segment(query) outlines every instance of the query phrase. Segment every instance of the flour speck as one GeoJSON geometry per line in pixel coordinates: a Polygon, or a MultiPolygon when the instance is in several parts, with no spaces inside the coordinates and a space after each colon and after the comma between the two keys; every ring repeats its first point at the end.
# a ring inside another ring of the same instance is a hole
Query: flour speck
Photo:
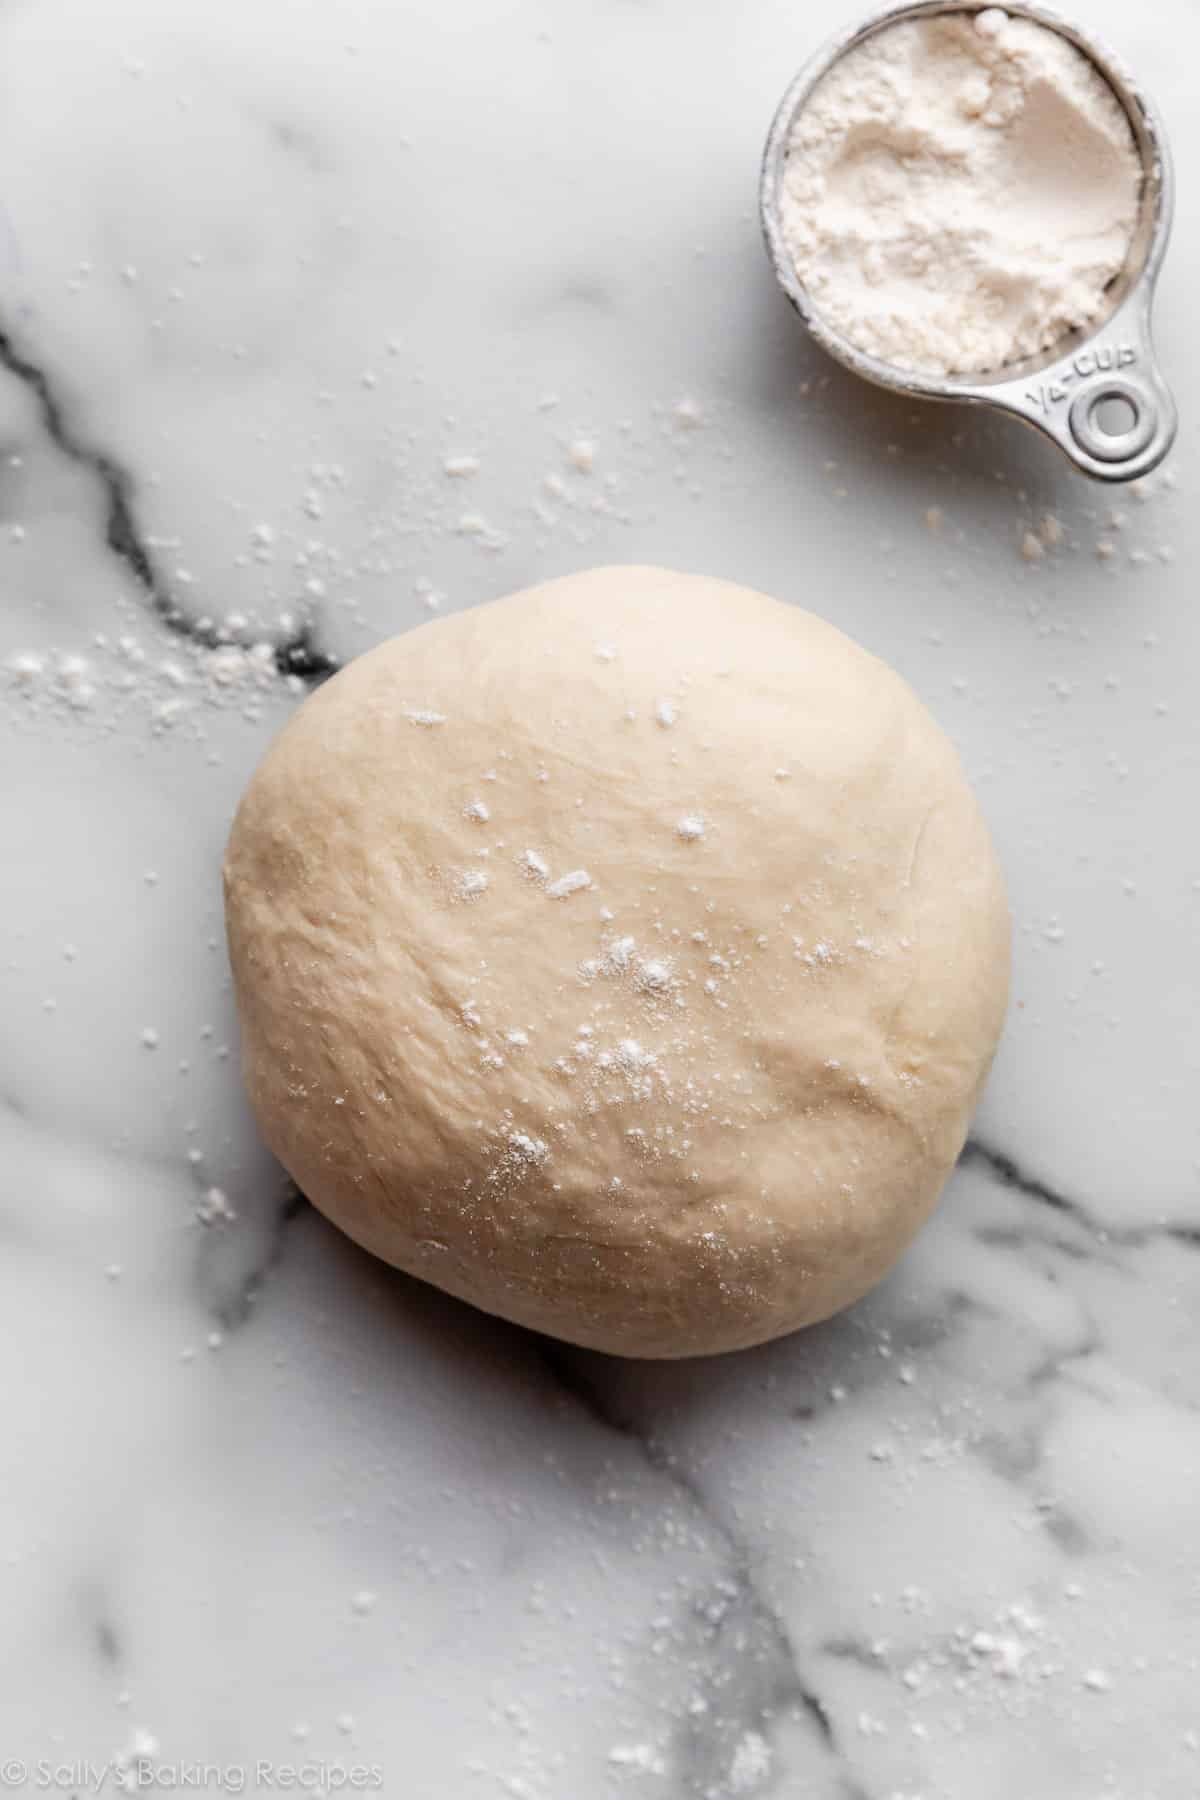
{"type": "Polygon", "coordinates": [[[770,1774],[772,1758],[770,1746],[761,1733],[751,1730],[744,1735],[735,1747],[729,1769],[728,1786],[733,1795],[749,1794],[761,1785],[770,1774]]]}
{"type": "Polygon", "coordinates": [[[195,1217],[200,1224],[208,1226],[220,1223],[230,1223],[236,1220],[237,1216],[236,1212],[230,1204],[227,1196],[221,1188],[214,1186],[208,1189],[195,1209],[195,1217]]]}
{"type": "Polygon", "coordinates": [[[478,899],[489,887],[489,878],[482,870],[467,870],[456,879],[454,890],[457,898],[464,901],[472,901],[478,899]]]}
{"type": "Polygon", "coordinates": [[[553,900],[564,899],[574,894],[589,888],[593,885],[591,876],[586,869],[579,868],[568,872],[546,886],[546,896],[553,900]]]}
{"type": "Polygon", "coordinates": [[[526,848],[517,859],[524,872],[529,878],[541,881],[548,880],[550,871],[548,861],[534,849],[526,848]]]}
{"type": "Polygon", "coordinates": [[[667,1772],[667,1765],[661,1754],[652,1744],[615,1745],[608,1753],[608,1760],[611,1765],[645,1774],[662,1775],[667,1772]]]}

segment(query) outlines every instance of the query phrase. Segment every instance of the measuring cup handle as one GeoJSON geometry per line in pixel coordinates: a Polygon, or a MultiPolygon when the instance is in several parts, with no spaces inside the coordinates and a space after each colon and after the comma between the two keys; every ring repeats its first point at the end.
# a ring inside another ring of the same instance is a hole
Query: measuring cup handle
{"type": "Polygon", "coordinates": [[[1167,456],[1178,429],[1175,403],[1154,358],[1147,310],[1124,308],[1101,332],[1047,369],[987,394],[991,401],[1036,427],[1057,444],[1083,473],[1105,482],[1126,482],[1148,473],[1167,456]],[[1104,409],[1111,402],[1122,410],[1125,422],[1113,429],[1104,409]]]}

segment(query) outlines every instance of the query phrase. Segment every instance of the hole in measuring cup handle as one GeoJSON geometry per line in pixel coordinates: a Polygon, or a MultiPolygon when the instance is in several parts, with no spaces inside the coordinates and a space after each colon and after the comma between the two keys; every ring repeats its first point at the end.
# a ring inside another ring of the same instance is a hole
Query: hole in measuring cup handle
{"type": "Polygon", "coordinates": [[[1103,463],[1121,463],[1136,457],[1152,443],[1158,429],[1158,400],[1152,390],[1135,375],[1103,375],[1076,393],[1070,407],[1068,418],[1071,435],[1085,454],[1103,463]],[[1131,422],[1124,430],[1108,430],[1101,413],[1109,402],[1121,404],[1131,422]]]}
{"type": "Polygon", "coordinates": [[[1119,437],[1134,429],[1139,417],[1139,409],[1126,395],[1109,393],[1104,394],[1094,403],[1090,415],[1092,427],[1108,438],[1119,437]]]}

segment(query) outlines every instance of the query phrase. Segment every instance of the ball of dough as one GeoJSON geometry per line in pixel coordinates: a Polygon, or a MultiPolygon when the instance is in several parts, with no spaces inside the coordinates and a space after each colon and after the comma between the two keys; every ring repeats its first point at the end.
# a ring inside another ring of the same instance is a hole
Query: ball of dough
{"type": "Polygon", "coordinates": [[[819,618],[731,584],[647,568],[601,568],[415,629],[356,660],[307,700],[270,749],[241,802],[226,857],[227,916],[249,1094],[266,1140],[310,1200],[370,1252],[490,1312],[585,1346],[636,1356],[675,1357],[748,1346],[833,1314],[880,1280],[929,1212],[959,1150],[1006,1011],[1009,927],[1002,883],[987,832],[950,743],[896,674],[819,618]]]}

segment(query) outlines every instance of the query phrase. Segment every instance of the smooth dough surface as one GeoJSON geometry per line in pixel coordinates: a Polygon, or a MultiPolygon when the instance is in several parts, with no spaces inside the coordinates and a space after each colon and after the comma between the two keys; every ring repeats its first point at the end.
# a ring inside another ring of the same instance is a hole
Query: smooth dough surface
{"type": "Polygon", "coordinates": [[[748,1346],[830,1315],[881,1279],[930,1210],[956,1157],[1004,1020],[1010,935],[1003,886],[987,832],[951,745],[900,677],[816,616],[731,584],[649,568],[596,569],[419,628],[359,658],[308,699],[269,750],[241,802],[226,858],[227,915],[249,1095],[268,1143],[312,1202],[372,1253],[484,1309],[577,1343],[631,1356],[672,1357],[748,1346]]]}

